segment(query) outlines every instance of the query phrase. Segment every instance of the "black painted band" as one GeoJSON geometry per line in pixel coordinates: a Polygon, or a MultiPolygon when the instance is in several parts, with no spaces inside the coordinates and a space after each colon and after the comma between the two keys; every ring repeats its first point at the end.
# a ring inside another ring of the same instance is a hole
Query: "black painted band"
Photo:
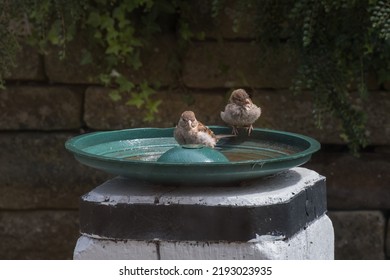
{"type": "Polygon", "coordinates": [[[168,205],[156,204],[126,204],[106,205],[99,202],[93,202],[81,199],[80,214],[80,227],[81,233],[116,239],[151,240],[155,239],[179,241],[247,241],[254,238],[258,235],[265,235],[282,236],[287,239],[297,233],[326,212],[326,192],[325,179],[321,179],[295,196],[286,203],[250,207],[246,206],[216,206],[172,204],[168,205]]]}

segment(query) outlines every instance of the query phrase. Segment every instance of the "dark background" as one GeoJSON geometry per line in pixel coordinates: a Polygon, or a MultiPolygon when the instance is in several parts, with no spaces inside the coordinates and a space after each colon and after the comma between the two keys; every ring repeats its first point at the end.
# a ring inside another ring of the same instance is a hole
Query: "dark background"
{"type": "Polygon", "coordinates": [[[78,235],[78,213],[79,197],[112,176],[81,166],[64,148],[65,141],[70,137],[89,131],[141,127],[171,127],[175,125],[181,112],[188,109],[195,111],[199,120],[209,125],[223,125],[218,113],[224,108],[230,88],[244,87],[254,94],[254,102],[262,107],[263,114],[254,127],[269,128],[300,133],[316,138],[322,143],[322,148],[306,166],[327,177],[328,208],[335,230],[335,245],[336,259],[385,259],[390,257],[390,236],[389,219],[390,197],[390,125],[388,120],[390,105],[390,84],[378,84],[374,75],[369,82],[370,94],[365,106],[368,117],[367,131],[370,143],[358,158],[351,155],[340,137],[341,131],[339,122],[328,117],[324,122],[322,131],[314,125],[310,93],[295,96],[288,90],[296,66],[288,48],[277,54],[269,53],[259,68],[258,58],[262,50],[251,42],[250,26],[237,33],[232,32],[229,17],[222,17],[217,28],[208,31],[208,39],[221,34],[225,41],[207,40],[193,43],[184,58],[182,76],[183,88],[179,90],[169,90],[175,78],[167,69],[169,52],[176,47],[174,38],[168,35],[157,38],[153,51],[144,54],[145,64],[141,71],[127,73],[137,82],[141,82],[145,77],[161,81],[161,88],[155,97],[164,100],[153,123],[144,123],[142,114],[136,108],[112,101],[108,95],[109,90],[92,82],[87,78],[95,71],[94,66],[79,66],[82,42],[78,41],[67,47],[69,54],[66,61],[59,61],[55,48],[45,56],[25,45],[19,56],[17,66],[7,80],[7,89],[0,91],[0,259],[71,259],[78,235]]]}

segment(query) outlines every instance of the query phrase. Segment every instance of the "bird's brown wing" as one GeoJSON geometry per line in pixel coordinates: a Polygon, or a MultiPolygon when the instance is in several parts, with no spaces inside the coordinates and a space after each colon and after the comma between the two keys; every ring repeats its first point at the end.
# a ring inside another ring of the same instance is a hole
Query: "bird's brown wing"
{"type": "Polygon", "coordinates": [[[199,132],[203,132],[207,133],[213,137],[215,137],[215,135],[212,130],[211,130],[206,126],[202,124],[202,123],[198,121],[198,127],[197,127],[199,132]]]}
{"type": "Polygon", "coordinates": [[[198,131],[204,132],[209,134],[214,138],[218,140],[224,138],[235,137],[238,135],[229,134],[225,134],[215,135],[212,130],[209,129],[209,128],[198,121],[198,131]]]}

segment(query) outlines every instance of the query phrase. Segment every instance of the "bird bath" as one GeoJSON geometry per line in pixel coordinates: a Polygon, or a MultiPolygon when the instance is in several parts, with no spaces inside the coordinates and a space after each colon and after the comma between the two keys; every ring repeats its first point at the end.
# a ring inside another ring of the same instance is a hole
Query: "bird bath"
{"type": "MultiPolygon", "coordinates": [[[[319,142],[309,137],[297,134],[274,130],[256,129],[248,137],[242,130],[239,136],[223,139],[218,142],[215,150],[229,160],[194,162],[188,159],[181,162],[159,161],[160,156],[170,150],[179,146],[173,137],[173,128],[138,128],[131,129],[91,133],[77,136],[67,141],[65,145],[68,150],[73,153],[76,159],[86,165],[112,174],[119,175],[129,178],[160,184],[183,185],[226,185],[259,178],[268,175],[274,174],[303,164],[309,160],[312,154],[320,149],[319,142]]],[[[208,126],[217,134],[231,134],[231,128],[218,126],[208,126]]]]}

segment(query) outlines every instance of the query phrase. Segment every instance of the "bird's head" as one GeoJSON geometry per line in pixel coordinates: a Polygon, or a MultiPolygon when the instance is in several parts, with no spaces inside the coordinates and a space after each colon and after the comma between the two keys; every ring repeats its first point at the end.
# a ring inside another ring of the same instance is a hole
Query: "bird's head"
{"type": "Polygon", "coordinates": [[[189,130],[196,127],[198,124],[197,120],[193,111],[186,111],[182,113],[179,122],[179,126],[180,126],[189,130]]]}
{"type": "Polygon", "coordinates": [[[253,104],[253,103],[249,95],[245,90],[241,89],[238,89],[233,91],[230,97],[230,102],[234,103],[240,106],[249,106],[253,104]]]}

